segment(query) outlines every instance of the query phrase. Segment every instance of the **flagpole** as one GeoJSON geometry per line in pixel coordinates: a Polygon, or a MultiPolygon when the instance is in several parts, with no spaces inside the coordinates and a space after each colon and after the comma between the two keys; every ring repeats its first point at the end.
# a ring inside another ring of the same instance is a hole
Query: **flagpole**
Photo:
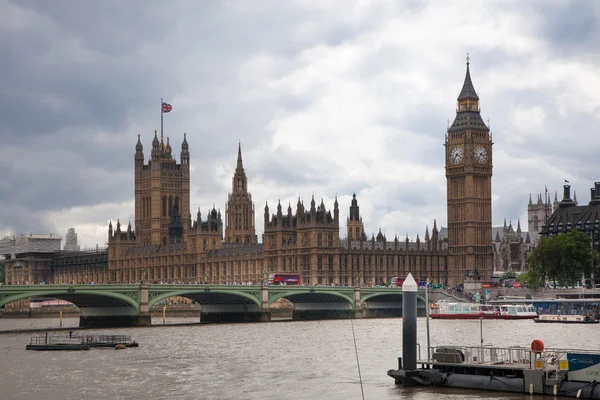
{"type": "Polygon", "coordinates": [[[161,98],[161,129],[161,141],[163,137],[163,98],[161,98]]]}

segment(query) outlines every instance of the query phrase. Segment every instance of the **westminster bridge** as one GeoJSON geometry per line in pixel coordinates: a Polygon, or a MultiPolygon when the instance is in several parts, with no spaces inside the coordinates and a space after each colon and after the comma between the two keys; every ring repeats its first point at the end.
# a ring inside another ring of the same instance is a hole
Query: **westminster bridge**
{"type": "MultiPolygon", "coordinates": [[[[150,309],[171,297],[177,296],[190,299],[201,305],[200,321],[205,322],[250,322],[271,321],[270,305],[283,297],[293,304],[293,319],[300,320],[376,317],[398,317],[402,315],[402,288],[329,286],[292,286],[192,284],[82,284],[80,285],[0,285],[0,308],[11,302],[32,297],[47,299],[61,299],[71,302],[81,310],[80,327],[147,326],[151,324],[150,309]]],[[[426,315],[425,289],[419,289],[418,304],[420,315],[426,315]]],[[[449,296],[445,291],[438,289],[430,289],[431,302],[449,296]]]]}

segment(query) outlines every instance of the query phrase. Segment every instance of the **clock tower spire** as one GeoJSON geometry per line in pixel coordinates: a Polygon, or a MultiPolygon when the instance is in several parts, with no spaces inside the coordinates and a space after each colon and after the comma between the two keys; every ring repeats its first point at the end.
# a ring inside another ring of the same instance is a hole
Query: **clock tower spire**
{"type": "Polygon", "coordinates": [[[476,270],[483,279],[488,279],[492,271],[492,221],[491,188],[492,166],[492,142],[489,128],[482,119],[480,114],[479,99],[470,76],[470,59],[467,54],[466,73],[462,89],[457,99],[456,118],[448,129],[445,142],[447,190],[448,250],[448,284],[455,285],[463,281],[466,273],[476,270]]]}

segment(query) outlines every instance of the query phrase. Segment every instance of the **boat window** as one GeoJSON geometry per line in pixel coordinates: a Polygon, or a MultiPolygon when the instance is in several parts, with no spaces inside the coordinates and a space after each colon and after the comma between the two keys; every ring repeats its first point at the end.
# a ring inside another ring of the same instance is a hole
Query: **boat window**
{"type": "Polygon", "coordinates": [[[448,304],[447,309],[449,313],[454,313],[455,311],[455,305],[449,305],[448,304]]]}
{"type": "Polygon", "coordinates": [[[517,310],[516,307],[510,307],[509,309],[508,307],[509,315],[515,315],[517,314],[517,310]]]}
{"type": "Polygon", "coordinates": [[[470,313],[470,305],[465,305],[467,306],[462,306],[462,312],[465,313],[470,313]]]}

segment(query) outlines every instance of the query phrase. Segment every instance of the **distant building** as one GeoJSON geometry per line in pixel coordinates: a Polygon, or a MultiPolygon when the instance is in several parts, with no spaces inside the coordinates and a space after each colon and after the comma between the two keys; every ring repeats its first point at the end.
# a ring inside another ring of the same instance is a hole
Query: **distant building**
{"type": "Polygon", "coordinates": [[[67,233],[66,235],[64,249],[66,251],[80,251],[80,247],[77,242],[77,235],[74,228],[70,228],[67,233]]]}
{"type": "Polygon", "coordinates": [[[527,269],[526,262],[529,255],[533,248],[529,232],[522,232],[519,220],[517,226],[516,232],[513,228],[512,223],[507,224],[505,219],[503,227],[495,228],[492,229],[494,236],[494,258],[493,260],[494,272],[503,272],[510,271],[522,272],[527,269]]]}
{"type": "MultiPolygon", "coordinates": [[[[530,193],[528,207],[528,230],[533,246],[536,246],[540,238],[542,228],[552,213],[558,209],[558,203],[557,194],[555,190],[554,195],[554,199],[553,203],[550,203],[550,196],[546,191],[544,195],[540,192],[537,197],[537,200],[534,204],[530,193]]],[[[574,202],[577,203],[576,196],[575,197],[574,202]]]]}
{"type": "Polygon", "coordinates": [[[586,205],[578,206],[575,199],[571,199],[570,192],[570,185],[564,184],[563,198],[558,205],[558,207],[548,219],[547,223],[542,228],[541,235],[544,237],[552,237],[559,234],[568,232],[574,229],[587,233],[593,241],[593,248],[600,253],[600,242],[599,238],[600,224],[600,182],[595,182],[594,186],[591,190],[590,202],[586,205]]]}
{"type": "Polygon", "coordinates": [[[54,253],[60,251],[62,237],[52,234],[34,234],[24,235],[18,236],[6,237],[0,241],[0,252],[6,258],[5,263],[5,281],[15,283],[37,283],[48,282],[50,278],[50,261],[54,253]]]}

